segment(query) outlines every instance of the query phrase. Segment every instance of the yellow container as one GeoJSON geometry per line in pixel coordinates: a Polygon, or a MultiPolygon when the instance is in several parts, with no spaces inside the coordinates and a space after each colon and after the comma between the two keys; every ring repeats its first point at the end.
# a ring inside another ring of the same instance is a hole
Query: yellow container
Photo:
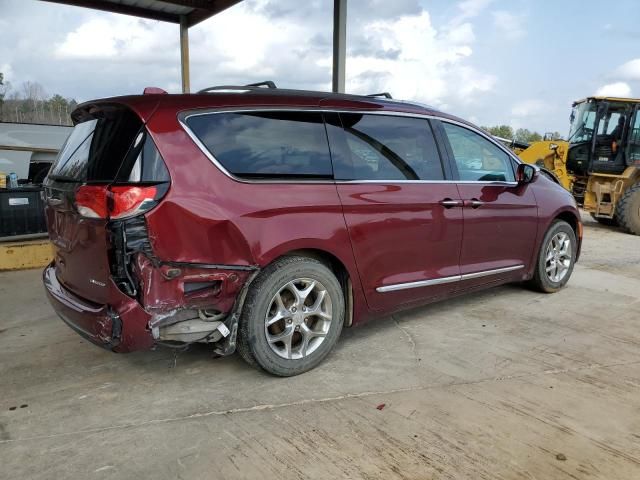
{"type": "Polygon", "coordinates": [[[54,257],[54,251],[53,246],[48,239],[39,239],[41,240],[10,242],[0,242],[0,271],[28,269],[35,268],[42,268],[51,262],[54,257]]]}
{"type": "Polygon", "coordinates": [[[6,188],[7,175],[3,172],[0,171],[0,188],[6,188]]]}

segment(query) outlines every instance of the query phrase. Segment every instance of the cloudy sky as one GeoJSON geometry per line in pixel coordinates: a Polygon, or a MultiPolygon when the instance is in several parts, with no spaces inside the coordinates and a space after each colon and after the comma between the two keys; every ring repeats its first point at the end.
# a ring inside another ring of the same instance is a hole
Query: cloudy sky
{"type": "MultiPolygon", "coordinates": [[[[571,101],[594,93],[640,97],[640,29],[636,28],[640,13],[639,0],[618,0],[611,2],[571,0],[348,0],[347,92],[354,93],[390,92],[397,98],[420,100],[483,125],[506,124],[543,131],[557,130],[566,135],[571,101]]],[[[176,25],[32,0],[0,0],[0,71],[15,87],[26,81],[40,82],[49,94],[58,93],[81,101],[93,98],[141,92],[145,86],[159,86],[171,92],[180,91],[178,29],[176,25]]],[[[331,85],[332,0],[247,0],[190,30],[192,89],[219,84],[241,84],[270,78],[283,87],[329,90],[331,85]]]]}

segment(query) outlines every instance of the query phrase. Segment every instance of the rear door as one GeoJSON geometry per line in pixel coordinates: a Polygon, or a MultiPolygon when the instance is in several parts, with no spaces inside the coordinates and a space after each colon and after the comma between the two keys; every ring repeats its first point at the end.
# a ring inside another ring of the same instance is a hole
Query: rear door
{"type": "Polygon", "coordinates": [[[423,118],[353,113],[327,114],[326,121],[337,187],[360,276],[369,306],[376,310],[392,310],[399,305],[447,295],[453,291],[459,270],[458,262],[462,237],[462,209],[455,183],[444,181],[446,177],[429,121],[423,118]]]}
{"type": "Polygon", "coordinates": [[[110,275],[109,258],[110,241],[106,218],[87,218],[79,215],[76,203],[76,193],[82,185],[105,185],[114,181],[126,155],[142,128],[142,122],[136,114],[124,107],[105,106],[101,109],[95,108],[93,114],[76,125],[60,153],[44,184],[46,213],[49,235],[55,249],[55,267],[58,280],[68,289],[85,299],[100,303],[107,302],[110,275]]]}
{"type": "Polygon", "coordinates": [[[505,276],[512,277],[524,272],[533,256],[537,231],[537,206],[535,197],[529,185],[518,185],[515,179],[514,162],[506,152],[488,139],[469,128],[444,121],[439,123],[445,139],[445,147],[451,159],[451,164],[457,179],[457,185],[460,197],[463,201],[464,232],[460,260],[460,272],[463,278],[458,288],[463,289],[498,281],[505,276]]]}

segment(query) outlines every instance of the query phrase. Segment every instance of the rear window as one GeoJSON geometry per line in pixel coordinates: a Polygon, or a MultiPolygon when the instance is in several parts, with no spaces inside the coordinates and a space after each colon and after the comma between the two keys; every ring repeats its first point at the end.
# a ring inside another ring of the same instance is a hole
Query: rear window
{"type": "Polygon", "coordinates": [[[186,121],[187,125],[221,165],[227,170],[238,177],[251,178],[332,178],[331,160],[322,115],[314,112],[253,112],[251,113],[214,113],[190,116],[186,121]]]}
{"type": "Polygon", "coordinates": [[[141,120],[135,113],[125,107],[108,107],[95,113],[96,118],[91,118],[77,124],[62,149],[56,162],[49,173],[49,177],[55,180],[85,182],[125,182],[168,181],[168,172],[153,141],[144,128],[141,120]]]}

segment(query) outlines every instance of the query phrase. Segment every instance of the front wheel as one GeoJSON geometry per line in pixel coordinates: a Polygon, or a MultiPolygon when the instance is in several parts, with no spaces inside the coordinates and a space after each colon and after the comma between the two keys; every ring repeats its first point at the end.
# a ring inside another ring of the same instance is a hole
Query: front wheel
{"type": "Polygon", "coordinates": [[[253,282],[247,295],[240,321],[238,337],[238,351],[249,364],[260,367],[270,373],[279,376],[290,376],[300,374],[317,366],[331,351],[342,330],[345,312],[344,296],[339,282],[331,270],[318,260],[304,257],[291,256],[281,258],[265,268],[253,282]]]}
{"type": "Polygon", "coordinates": [[[568,281],[572,273],[574,267],[577,249],[577,243],[575,234],[571,226],[567,222],[560,220],[556,220],[551,226],[545,235],[538,256],[535,270],[531,285],[536,289],[545,293],[553,293],[561,289],[568,281]]]}

